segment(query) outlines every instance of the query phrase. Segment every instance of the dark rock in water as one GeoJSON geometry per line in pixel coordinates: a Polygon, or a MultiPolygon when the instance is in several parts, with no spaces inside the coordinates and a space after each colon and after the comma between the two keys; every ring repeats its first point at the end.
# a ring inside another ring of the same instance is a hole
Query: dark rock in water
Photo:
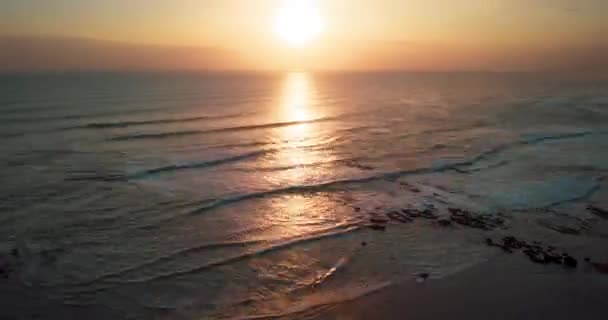
{"type": "Polygon", "coordinates": [[[595,269],[597,271],[604,274],[608,274],[608,263],[592,263],[592,265],[595,269]]]}
{"type": "Polygon", "coordinates": [[[432,210],[428,209],[424,209],[420,214],[421,217],[428,219],[437,219],[438,217],[437,215],[432,212],[432,210]]]}
{"type": "Polygon", "coordinates": [[[439,217],[433,213],[433,209],[431,208],[423,209],[425,210],[409,209],[403,208],[402,210],[401,208],[401,213],[411,218],[420,218],[431,219],[436,219],[439,217]]]}
{"type": "Polygon", "coordinates": [[[384,224],[388,222],[388,220],[384,218],[375,217],[371,217],[373,218],[370,218],[370,222],[371,222],[375,224],[384,224]]]}
{"type": "Polygon", "coordinates": [[[416,281],[419,283],[421,283],[427,280],[430,276],[430,274],[428,273],[420,273],[416,275],[416,281]]]}
{"type": "Polygon", "coordinates": [[[366,246],[367,244],[367,242],[363,241],[361,242],[361,246],[366,246]]]}
{"type": "Polygon", "coordinates": [[[536,251],[531,249],[528,249],[524,250],[524,254],[526,254],[531,261],[536,263],[543,264],[548,264],[550,261],[545,253],[540,251],[536,251]]]}
{"type": "Polygon", "coordinates": [[[578,261],[574,258],[568,255],[563,258],[563,264],[568,267],[575,268],[577,267],[578,263],[578,261]]]}
{"type": "Polygon", "coordinates": [[[589,262],[591,262],[591,259],[589,257],[585,257],[584,260],[584,261],[589,262]]]}
{"type": "Polygon", "coordinates": [[[353,208],[355,212],[358,212],[362,209],[359,207],[355,207],[353,208]]]}
{"type": "Polygon", "coordinates": [[[14,247],[11,251],[11,255],[14,257],[19,257],[19,251],[15,248],[14,247]]]}
{"type": "Polygon", "coordinates": [[[554,252],[556,248],[552,246],[548,246],[545,248],[540,242],[536,241],[532,242],[534,244],[529,244],[522,240],[520,240],[513,236],[506,236],[502,238],[502,243],[498,243],[489,238],[486,239],[486,243],[491,246],[499,247],[506,252],[511,253],[515,250],[523,249],[523,253],[528,257],[530,261],[540,264],[547,264],[552,263],[559,264],[563,264],[569,267],[576,268],[577,264],[577,260],[565,253],[561,254],[554,252]]]}
{"type": "Polygon", "coordinates": [[[386,226],[384,225],[377,224],[373,224],[368,227],[372,229],[373,230],[380,231],[384,231],[386,230],[386,226]]]}
{"type": "Polygon", "coordinates": [[[503,225],[505,221],[499,217],[494,217],[486,215],[476,214],[466,210],[457,208],[447,208],[451,216],[451,220],[461,225],[466,226],[473,228],[485,230],[491,230],[503,225]]]}
{"type": "Polygon", "coordinates": [[[409,223],[413,221],[412,218],[411,218],[404,214],[396,211],[392,211],[387,214],[388,217],[393,220],[396,221],[403,223],[409,223]]]}
{"type": "Polygon", "coordinates": [[[8,278],[9,276],[13,271],[13,267],[9,259],[5,258],[5,256],[0,256],[0,276],[5,277],[3,278],[8,278]]]}
{"type": "Polygon", "coordinates": [[[563,258],[559,255],[550,253],[546,254],[546,255],[550,262],[558,264],[562,264],[563,262],[563,258]]]}
{"type": "Polygon", "coordinates": [[[449,226],[453,225],[452,224],[451,220],[443,218],[438,220],[437,221],[438,225],[446,227],[449,226]]]}
{"type": "Polygon", "coordinates": [[[588,205],[590,206],[587,206],[587,210],[591,212],[593,214],[599,217],[604,219],[608,219],[608,210],[603,209],[592,205],[588,205]]]}
{"type": "Polygon", "coordinates": [[[503,245],[508,247],[512,249],[518,249],[525,248],[523,247],[529,248],[529,246],[525,241],[521,241],[516,238],[512,236],[507,236],[502,239],[503,243],[503,245]]]}
{"type": "Polygon", "coordinates": [[[420,193],[421,191],[420,189],[406,182],[400,182],[400,186],[405,189],[407,189],[412,192],[416,193],[420,193]]]}
{"type": "Polygon", "coordinates": [[[513,250],[507,246],[503,245],[499,245],[500,248],[504,251],[508,253],[513,253],[513,250]]]}
{"type": "Polygon", "coordinates": [[[464,210],[456,208],[448,208],[448,210],[450,213],[452,217],[465,217],[467,216],[467,212],[464,210]]]}
{"type": "Polygon", "coordinates": [[[407,209],[403,208],[405,209],[401,209],[401,213],[408,216],[412,218],[417,218],[421,216],[419,210],[407,209]]]}

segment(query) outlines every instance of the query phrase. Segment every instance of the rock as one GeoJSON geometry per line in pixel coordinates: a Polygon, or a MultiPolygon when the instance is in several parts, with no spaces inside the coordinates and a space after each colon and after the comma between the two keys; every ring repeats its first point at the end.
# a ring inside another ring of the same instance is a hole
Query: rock
{"type": "Polygon", "coordinates": [[[538,263],[541,264],[546,264],[550,262],[546,255],[542,252],[537,251],[530,249],[525,249],[524,252],[532,262],[538,263]]]}
{"type": "Polygon", "coordinates": [[[416,277],[416,281],[419,283],[421,283],[425,281],[429,278],[430,274],[428,273],[418,273],[416,277]]]}
{"type": "Polygon", "coordinates": [[[11,263],[9,259],[5,258],[5,256],[0,256],[0,276],[5,277],[3,278],[8,278],[9,276],[12,272],[13,271],[11,263]]]}
{"type": "Polygon", "coordinates": [[[487,245],[491,246],[495,246],[495,245],[494,241],[490,238],[486,238],[485,241],[487,245]]]}
{"type": "Polygon", "coordinates": [[[424,209],[420,214],[421,217],[428,219],[433,219],[433,220],[438,218],[439,217],[435,214],[433,212],[431,209],[424,209]]]}
{"type": "Polygon", "coordinates": [[[513,251],[507,246],[503,245],[499,245],[500,248],[504,251],[508,253],[513,253],[513,251]]]}
{"type": "Polygon", "coordinates": [[[405,209],[401,209],[401,212],[406,215],[412,218],[415,218],[420,217],[420,212],[416,210],[411,209],[407,209],[403,208],[405,209]]]}
{"type": "Polygon", "coordinates": [[[416,193],[420,193],[421,191],[420,189],[408,183],[404,182],[400,182],[400,186],[405,189],[407,189],[412,192],[416,193]]]}
{"type": "Polygon", "coordinates": [[[576,268],[578,264],[578,261],[574,258],[568,255],[563,258],[563,264],[568,267],[572,268],[576,268]]]}
{"type": "Polygon", "coordinates": [[[588,205],[590,206],[587,206],[587,210],[591,212],[593,214],[599,217],[604,219],[608,219],[608,210],[603,209],[592,205],[588,205]]]}
{"type": "Polygon", "coordinates": [[[362,209],[359,207],[355,207],[353,208],[355,212],[358,212],[362,209]]]}
{"type": "Polygon", "coordinates": [[[367,242],[363,241],[361,242],[361,246],[366,246],[367,244],[367,242]]]}
{"type": "Polygon", "coordinates": [[[387,214],[388,217],[393,220],[396,221],[403,223],[409,223],[413,221],[411,218],[404,214],[396,211],[392,211],[387,214]]]}
{"type": "Polygon", "coordinates": [[[438,220],[437,221],[438,225],[445,227],[449,226],[453,225],[452,224],[451,220],[443,218],[442,218],[438,220]]]}
{"type": "Polygon", "coordinates": [[[466,215],[466,211],[462,210],[463,209],[453,208],[448,208],[448,210],[452,216],[465,217],[466,215]]]}
{"type": "Polygon", "coordinates": [[[604,274],[608,274],[608,263],[592,263],[592,265],[595,269],[597,271],[604,274]]]}
{"type": "Polygon", "coordinates": [[[511,236],[509,237],[507,237],[503,238],[503,240],[504,244],[509,246],[510,248],[515,249],[529,248],[530,247],[525,241],[516,239],[515,237],[511,236]]]}
{"type": "Polygon", "coordinates": [[[370,222],[374,223],[375,224],[384,224],[388,222],[388,220],[384,218],[376,217],[372,217],[371,219],[370,217],[370,222]]]}
{"type": "Polygon", "coordinates": [[[591,259],[589,257],[585,257],[584,260],[584,261],[589,262],[591,262],[591,259]]]}
{"type": "Polygon", "coordinates": [[[551,253],[545,253],[545,254],[549,261],[550,262],[558,264],[562,264],[563,262],[563,258],[559,255],[551,253]]]}
{"type": "Polygon", "coordinates": [[[508,243],[517,242],[517,239],[513,236],[504,236],[506,237],[502,237],[504,238],[502,239],[504,243],[508,243]]]}
{"type": "Polygon", "coordinates": [[[504,220],[498,217],[492,217],[487,215],[475,214],[466,210],[457,208],[447,208],[450,213],[450,219],[455,222],[461,225],[484,230],[491,230],[503,224],[504,220]]]}
{"type": "Polygon", "coordinates": [[[380,231],[384,231],[386,230],[386,226],[385,225],[375,224],[371,224],[373,225],[369,225],[369,229],[370,228],[373,230],[380,231]]]}

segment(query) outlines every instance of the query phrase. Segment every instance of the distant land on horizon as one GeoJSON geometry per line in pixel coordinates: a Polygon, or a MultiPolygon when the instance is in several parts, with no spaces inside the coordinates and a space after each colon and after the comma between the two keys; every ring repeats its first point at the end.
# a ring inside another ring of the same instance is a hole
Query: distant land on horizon
{"type": "MultiPolygon", "coordinates": [[[[272,60],[261,66],[253,67],[257,64],[246,59],[244,54],[235,50],[217,47],[133,43],[80,37],[12,35],[0,36],[0,72],[47,71],[228,71],[275,71],[285,69],[279,64],[273,67],[272,60]]],[[[600,43],[594,48],[563,48],[545,49],[545,51],[497,53],[489,58],[473,51],[452,50],[447,47],[417,45],[417,51],[412,50],[409,43],[397,43],[382,43],[383,50],[375,50],[378,44],[363,46],[354,52],[345,53],[343,64],[311,66],[310,70],[345,71],[366,71],[385,70],[423,72],[463,71],[468,72],[499,72],[554,71],[597,74],[608,73],[608,46],[600,43]],[[448,58],[436,60],[424,60],[427,52],[439,51],[449,52],[448,58]],[[368,64],[364,67],[358,67],[359,61],[376,61],[376,64],[368,64]]]]}
{"type": "Polygon", "coordinates": [[[148,44],[130,43],[117,41],[72,37],[12,36],[0,37],[0,71],[17,71],[102,70],[166,70],[185,69],[198,70],[205,69],[222,70],[243,69],[244,65],[234,53],[223,49],[208,47],[186,46],[175,46],[148,44]]]}

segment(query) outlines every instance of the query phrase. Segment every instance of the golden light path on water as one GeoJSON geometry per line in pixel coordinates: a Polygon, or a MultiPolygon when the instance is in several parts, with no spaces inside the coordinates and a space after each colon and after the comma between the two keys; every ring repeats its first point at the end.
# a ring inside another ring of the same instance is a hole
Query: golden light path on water
{"type": "Polygon", "coordinates": [[[282,184],[299,185],[310,183],[319,172],[320,168],[315,168],[310,165],[324,160],[321,156],[320,151],[314,147],[320,145],[320,124],[311,122],[324,116],[317,105],[314,86],[311,76],[305,73],[290,73],[286,77],[282,85],[277,111],[278,122],[304,122],[280,128],[273,132],[273,140],[281,146],[280,150],[275,156],[275,166],[289,169],[280,171],[271,179],[275,179],[282,184]]]}
{"type": "MultiPolygon", "coordinates": [[[[267,254],[255,257],[248,261],[248,267],[264,285],[256,288],[255,295],[260,300],[250,304],[243,314],[274,314],[287,313],[291,310],[323,304],[337,297],[336,293],[316,290],[316,286],[330,278],[338,268],[347,262],[353,251],[347,244],[338,256],[328,256],[323,241],[333,235],[349,230],[352,218],[349,210],[332,196],[324,193],[299,193],[295,192],[270,197],[255,217],[254,224],[264,229],[262,237],[265,241],[294,244],[267,254]],[[272,289],[263,287],[267,283],[272,289]],[[269,292],[267,296],[259,292],[269,292]]],[[[330,142],[334,125],[331,121],[316,122],[329,114],[318,98],[312,75],[304,73],[289,73],[280,84],[276,101],[271,107],[271,118],[277,122],[295,124],[272,129],[270,138],[277,147],[270,157],[265,158],[259,166],[279,167],[281,170],[271,170],[265,173],[264,179],[279,187],[284,188],[316,184],[330,179],[335,168],[332,162],[335,158],[326,148],[330,142]]],[[[225,300],[234,301],[234,294],[226,293],[225,300]]],[[[249,299],[250,291],[244,295],[249,299]]]]}
{"type": "MultiPolygon", "coordinates": [[[[274,117],[280,122],[304,122],[293,125],[279,128],[273,131],[273,139],[280,147],[278,152],[274,154],[271,161],[273,166],[285,169],[267,173],[265,179],[282,187],[300,186],[317,183],[333,169],[331,165],[318,165],[332,160],[333,156],[322,149],[325,141],[323,137],[332,124],[328,122],[314,122],[314,120],[323,118],[325,113],[317,99],[314,83],[312,76],[306,73],[298,72],[287,74],[281,85],[280,93],[274,111],[274,117]]],[[[282,236],[297,236],[316,231],[321,227],[327,227],[335,222],[334,203],[323,197],[314,197],[296,194],[290,194],[272,201],[272,219],[280,224],[279,231],[274,234],[282,236]]]]}

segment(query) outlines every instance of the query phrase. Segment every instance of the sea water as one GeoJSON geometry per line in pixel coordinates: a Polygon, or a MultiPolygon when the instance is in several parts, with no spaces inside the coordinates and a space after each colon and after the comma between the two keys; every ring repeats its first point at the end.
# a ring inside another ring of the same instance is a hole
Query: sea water
{"type": "Polygon", "coordinates": [[[77,315],[91,319],[124,318],[208,319],[259,318],[311,313],[409,279],[421,271],[438,279],[487,260],[497,251],[482,244],[489,232],[458,227],[443,228],[428,220],[405,224],[389,220],[386,231],[368,229],[369,219],[392,210],[431,208],[440,216],[448,215],[448,208],[463,208],[480,214],[499,215],[508,221],[508,229],[529,240],[576,241],[556,231],[565,226],[578,231],[577,240],[582,245],[606,238],[607,230],[594,227],[595,217],[584,208],[589,204],[606,205],[608,189],[608,83],[549,75],[474,73],[112,73],[17,74],[0,76],[0,250],[8,258],[13,247],[19,253],[10,275],[0,280],[3,299],[0,315],[36,315],[46,318],[63,318],[77,315]]]}

